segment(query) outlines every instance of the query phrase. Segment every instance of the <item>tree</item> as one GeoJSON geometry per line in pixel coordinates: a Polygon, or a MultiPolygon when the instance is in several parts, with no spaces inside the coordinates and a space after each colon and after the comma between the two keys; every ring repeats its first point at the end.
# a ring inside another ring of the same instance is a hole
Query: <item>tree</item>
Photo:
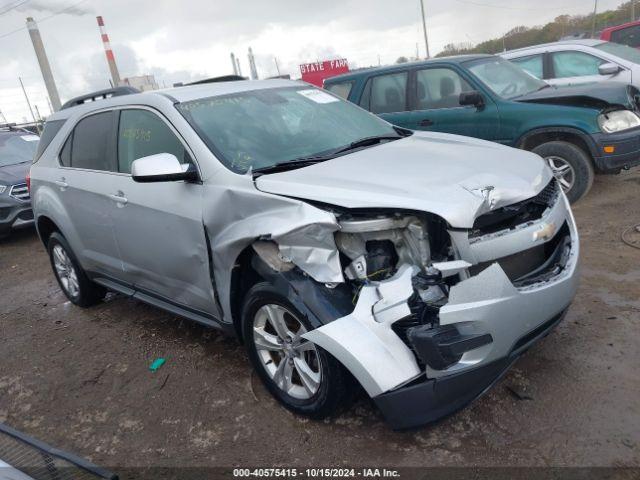
{"type": "Polygon", "coordinates": [[[404,56],[399,56],[401,57],[398,57],[395,63],[397,64],[401,64],[406,63],[408,62],[408,58],[404,56]]]}

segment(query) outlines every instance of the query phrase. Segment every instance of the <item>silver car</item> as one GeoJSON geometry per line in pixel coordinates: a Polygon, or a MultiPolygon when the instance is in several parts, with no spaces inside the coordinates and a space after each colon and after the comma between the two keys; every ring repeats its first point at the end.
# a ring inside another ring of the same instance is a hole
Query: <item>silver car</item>
{"type": "Polygon", "coordinates": [[[485,391],[523,351],[559,323],[577,291],[579,241],[570,206],[545,162],[535,154],[476,139],[437,133],[417,132],[395,127],[349,102],[304,83],[274,80],[213,83],[140,94],[121,90],[74,100],[49,118],[43,138],[53,138],[31,168],[31,194],[38,232],[50,255],[54,273],[70,302],[86,307],[100,301],[108,289],[130,296],[203,324],[237,335],[246,345],[250,359],[268,390],[290,410],[316,418],[334,413],[357,381],[397,429],[428,423],[459,409],[485,391]]]}
{"type": "Polygon", "coordinates": [[[501,56],[515,63],[533,75],[553,85],[571,85],[604,81],[615,81],[633,85],[640,88],[640,51],[625,45],[594,39],[581,39],[577,40],[568,40],[522,48],[501,53],[501,56]]]}

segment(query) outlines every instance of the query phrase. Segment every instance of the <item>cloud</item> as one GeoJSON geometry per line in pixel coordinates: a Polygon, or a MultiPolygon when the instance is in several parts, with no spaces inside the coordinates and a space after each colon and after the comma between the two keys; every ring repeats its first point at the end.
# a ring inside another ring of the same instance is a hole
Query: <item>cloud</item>
{"type": "MultiPolygon", "coordinates": [[[[95,15],[103,15],[122,77],[153,73],[159,84],[170,84],[232,73],[229,55],[233,51],[240,60],[243,75],[248,75],[247,49],[252,46],[261,78],[277,74],[274,58],[277,58],[281,73],[299,77],[299,64],[320,59],[343,57],[348,59],[351,66],[363,67],[394,62],[400,56],[415,56],[416,48],[424,55],[424,45],[418,0],[326,0],[319,2],[292,0],[88,0],[78,6],[78,0],[32,0],[0,17],[0,108],[8,117],[17,120],[29,115],[17,79],[22,76],[29,95],[46,112],[46,93],[28,34],[24,28],[26,16],[32,16],[37,20],[62,100],[109,86],[109,75],[95,15]],[[65,13],[51,16],[71,6],[65,13]]],[[[485,3],[508,5],[510,10],[477,6],[461,0],[438,1],[425,0],[431,54],[435,54],[448,43],[466,41],[478,42],[500,35],[516,25],[541,25],[562,13],[587,13],[593,6],[576,2],[565,9],[554,0],[492,0],[485,3]]],[[[618,8],[619,0],[599,0],[598,9],[618,8]]]]}

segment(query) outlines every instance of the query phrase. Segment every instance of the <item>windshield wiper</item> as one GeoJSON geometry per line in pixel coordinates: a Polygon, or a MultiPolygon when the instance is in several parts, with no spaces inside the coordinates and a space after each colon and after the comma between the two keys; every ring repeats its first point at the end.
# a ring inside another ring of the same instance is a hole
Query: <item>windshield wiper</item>
{"type": "Polygon", "coordinates": [[[263,174],[270,173],[274,173],[303,167],[318,163],[330,159],[334,157],[333,152],[332,154],[311,156],[309,157],[303,157],[288,161],[279,162],[268,166],[253,169],[253,173],[263,174]]]}
{"type": "Polygon", "coordinates": [[[348,146],[341,148],[334,152],[336,154],[342,153],[362,147],[372,145],[374,145],[386,140],[392,141],[393,140],[398,140],[404,137],[400,135],[381,135],[375,136],[367,137],[360,139],[349,144],[348,146]]]}

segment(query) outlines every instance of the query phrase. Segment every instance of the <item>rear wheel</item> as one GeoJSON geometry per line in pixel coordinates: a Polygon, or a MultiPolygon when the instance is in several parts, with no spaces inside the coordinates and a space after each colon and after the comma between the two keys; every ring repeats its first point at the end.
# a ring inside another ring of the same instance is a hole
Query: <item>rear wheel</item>
{"type": "Polygon", "coordinates": [[[54,274],[63,292],[72,303],[82,307],[87,307],[100,302],[104,297],[106,293],[106,289],[94,283],[89,279],[77,260],[66,240],[61,234],[54,232],[49,238],[47,242],[47,247],[54,274]]]}
{"type": "Polygon", "coordinates": [[[582,149],[571,143],[563,141],[552,141],[540,145],[531,150],[545,159],[562,188],[570,202],[573,203],[579,200],[587,194],[591,187],[594,179],[594,169],[590,158],[582,149]]]}
{"type": "Polygon", "coordinates": [[[249,357],[256,371],[270,393],[286,407],[294,412],[316,418],[323,418],[335,412],[342,403],[349,390],[347,373],[337,360],[320,347],[301,337],[312,328],[308,321],[286,298],[281,295],[268,283],[259,283],[250,289],[246,296],[243,309],[243,330],[249,357]]]}

